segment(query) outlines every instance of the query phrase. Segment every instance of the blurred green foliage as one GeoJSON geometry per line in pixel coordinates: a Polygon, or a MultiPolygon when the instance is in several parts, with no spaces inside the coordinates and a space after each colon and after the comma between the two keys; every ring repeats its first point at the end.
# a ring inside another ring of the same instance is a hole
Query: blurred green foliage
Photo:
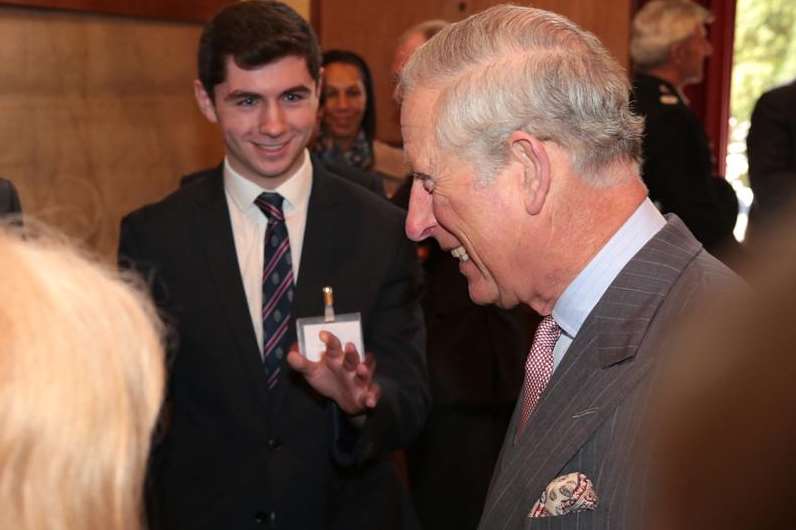
{"type": "Polygon", "coordinates": [[[796,0],[737,0],[733,74],[731,96],[731,115],[741,124],[749,120],[755,103],[761,94],[768,89],[786,82],[796,77],[796,0]]]}

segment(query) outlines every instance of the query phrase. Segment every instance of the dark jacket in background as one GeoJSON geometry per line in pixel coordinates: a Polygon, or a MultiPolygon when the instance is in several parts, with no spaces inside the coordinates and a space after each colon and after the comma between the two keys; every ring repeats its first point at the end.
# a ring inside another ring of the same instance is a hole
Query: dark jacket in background
{"type": "Polygon", "coordinates": [[[6,179],[0,178],[0,215],[13,214],[19,214],[22,212],[21,205],[17,192],[12,182],[6,179]]]}
{"type": "Polygon", "coordinates": [[[750,232],[764,228],[772,219],[785,213],[796,194],[796,80],[788,84],[769,91],[763,94],[756,104],[751,119],[751,125],[747,139],[750,184],[754,194],[754,200],[750,214],[750,232]]]}
{"type": "Polygon", "coordinates": [[[636,74],[633,84],[633,109],[645,118],[642,177],[649,190],[649,197],[663,213],[676,213],[700,242],[712,253],[721,255],[725,247],[734,244],[732,232],[738,211],[734,193],[727,193],[728,183],[722,178],[714,176],[711,151],[703,126],[673,85],[662,79],[648,75],[636,74]]]}

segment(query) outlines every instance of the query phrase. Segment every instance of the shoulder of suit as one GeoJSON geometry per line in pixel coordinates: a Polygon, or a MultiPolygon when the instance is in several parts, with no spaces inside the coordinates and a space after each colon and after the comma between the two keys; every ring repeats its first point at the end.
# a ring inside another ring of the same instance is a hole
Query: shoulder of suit
{"type": "Polygon", "coordinates": [[[222,171],[221,166],[215,166],[217,167],[205,169],[182,176],[179,182],[180,187],[191,185],[209,178],[220,175],[222,171]]]}
{"type": "Polygon", "coordinates": [[[652,108],[664,109],[681,107],[685,105],[680,96],[669,84],[658,78],[646,75],[638,75],[634,80],[634,92],[635,98],[641,111],[648,111],[652,108]]]}
{"type": "Polygon", "coordinates": [[[654,90],[655,90],[654,97],[656,102],[660,105],[665,107],[670,106],[678,106],[683,104],[683,103],[680,97],[668,84],[661,82],[656,82],[654,90]]]}
{"type": "Polygon", "coordinates": [[[373,220],[382,219],[399,220],[402,224],[405,212],[384,197],[323,167],[315,167],[314,172],[314,178],[321,179],[327,199],[331,199],[346,208],[356,208],[365,210],[366,215],[373,220]]]}
{"type": "Polygon", "coordinates": [[[220,185],[217,180],[222,177],[218,166],[192,173],[182,177],[178,188],[155,202],[147,204],[133,211],[125,217],[130,219],[156,217],[163,215],[172,215],[178,212],[183,205],[194,204],[196,200],[206,195],[215,187],[220,185]]]}
{"type": "Polygon", "coordinates": [[[781,108],[782,112],[792,112],[796,107],[796,81],[784,85],[776,87],[765,92],[760,97],[757,106],[761,104],[768,105],[781,108]]]}

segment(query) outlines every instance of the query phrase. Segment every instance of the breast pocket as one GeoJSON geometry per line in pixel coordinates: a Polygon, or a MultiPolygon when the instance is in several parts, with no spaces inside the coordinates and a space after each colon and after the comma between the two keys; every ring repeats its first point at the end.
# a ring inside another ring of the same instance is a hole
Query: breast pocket
{"type": "MultiPolygon", "coordinates": [[[[532,518],[526,516],[525,525],[522,527],[527,530],[535,530],[544,529],[548,530],[569,529],[577,529],[581,530],[601,528],[607,528],[599,523],[599,508],[596,510],[588,510],[559,516],[532,518]]],[[[621,527],[612,526],[610,530],[621,530],[621,527]]]]}

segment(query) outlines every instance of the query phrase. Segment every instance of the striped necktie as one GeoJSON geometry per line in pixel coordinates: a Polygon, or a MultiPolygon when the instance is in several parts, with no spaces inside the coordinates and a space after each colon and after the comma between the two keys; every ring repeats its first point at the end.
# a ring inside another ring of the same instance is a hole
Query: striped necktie
{"type": "Polygon", "coordinates": [[[289,240],[282,207],[283,197],[276,193],[264,192],[258,196],[255,202],[268,219],[264,242],[264,268],[262,280],[262,306],[263,340],[262,356],[268,389],[273,389],[277,384],[283,358],[288,353],[290,337],[288,329],[291,318],[294,293],[292,261],[289,240]]]}

